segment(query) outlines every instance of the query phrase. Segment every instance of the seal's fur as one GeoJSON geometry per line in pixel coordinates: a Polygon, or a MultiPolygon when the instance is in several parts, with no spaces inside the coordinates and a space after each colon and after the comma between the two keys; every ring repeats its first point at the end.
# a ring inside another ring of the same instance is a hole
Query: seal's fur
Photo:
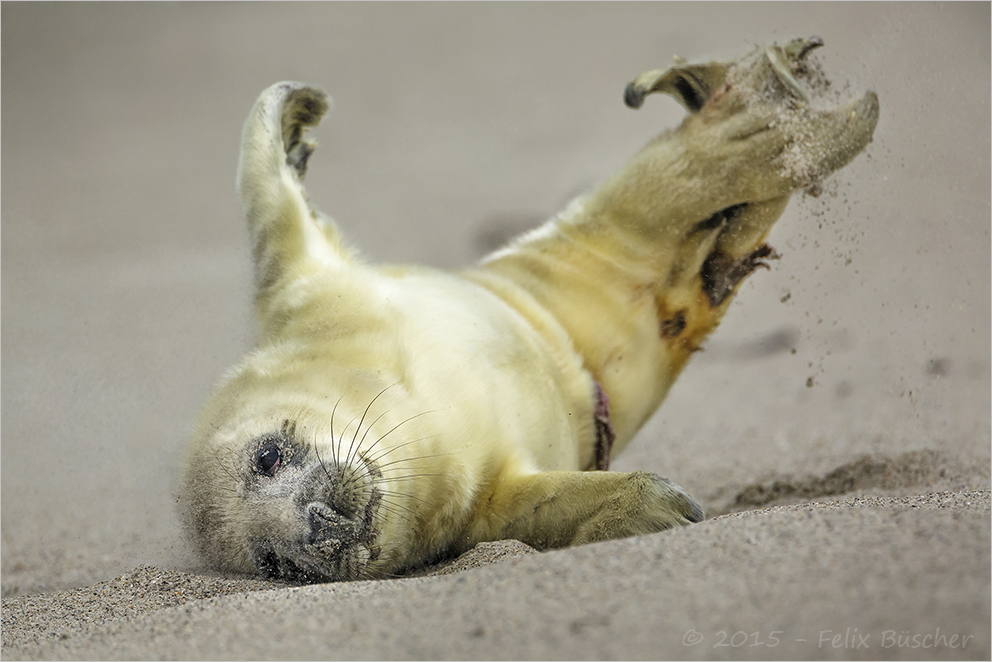
{"type": "Polygon", "coordinates": [[[493,539],[516,538],[541,549],[657,531],[703,518],[700,507],[676,485],[653,474],[601,472],[657,408],[689,357],[719,321],[742,280],[773,253],[762,241],[792,195],[847,163],[870,141],[879,109],[873,92],[841,108],[814,110],[797,79],[815,39],[761,49],[739,62],[683,66],[646,73],[629,85],[624,99],[635,108],[654,90],[673,94],[690,112],[679,128],[660,135],[593,194],[578,199],[554,219],[460,274],[413,267],[375,267],[361,262],[344,244],[333,221],[310,207],[302,182],[314,145],[302,135],[329,109],[325,93],[302,83],[278,83],[262,93],[245,124],[238,179],[254,253],[259,346],[225,378],[207,405],[189,445],[181,508],[193,540],[212,566],[307,581],[383,576],[493,539]]]}

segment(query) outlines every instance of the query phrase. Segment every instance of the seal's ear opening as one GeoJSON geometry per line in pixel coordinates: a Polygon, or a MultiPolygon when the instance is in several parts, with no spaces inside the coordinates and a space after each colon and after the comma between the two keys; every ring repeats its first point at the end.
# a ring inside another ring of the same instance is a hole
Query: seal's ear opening
{"type": "Polygon", "coordinates": [[[726,78],[727,68],[725,64],[713,62],[708,64],[697,65],[677,66],[664,70],[655,70],[643,73],[626,86],[624,97],[625,104],[632,108],[639,108],[647,95],[656,92],[668,94],[674,97],[691,113],[697,113],[715,92],[722,86],[726,78]]]}

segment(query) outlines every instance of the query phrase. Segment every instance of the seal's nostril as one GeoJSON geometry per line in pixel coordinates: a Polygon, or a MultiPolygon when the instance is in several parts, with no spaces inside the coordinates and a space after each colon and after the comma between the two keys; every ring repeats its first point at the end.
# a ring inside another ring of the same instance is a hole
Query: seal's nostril
{"type": "Polygon", "coordinates": [[[360,523],[343,515],[321,502],[313,502],[307,506],[309,531],[308,544],[321,547],[320,555],[331,556],[340,554],[342,546],[353,540],[360,527],[360,523]]]}
{"type": "Polygon", "coordinates": [[[326,504],[321,502],[313,502],[307,505],[308,516],[311,524],[311,528],[320,528],[332,524],[340,523],[343,519],[340,514],[326,504]]]}

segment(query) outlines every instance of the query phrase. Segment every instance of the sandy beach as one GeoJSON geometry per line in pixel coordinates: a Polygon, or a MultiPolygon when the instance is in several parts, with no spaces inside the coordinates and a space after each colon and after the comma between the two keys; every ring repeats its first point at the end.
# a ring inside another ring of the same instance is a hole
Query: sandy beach
{"type": "Polygon", "coordinates": [[[2,8],[2,440],[0,444],[2,659],[988,659],[992,654],[990,452],[992,401],[990,239],[990,11],[988,3],[774,4],[117,4],[5,3],[2,8]],[[651,470],[683,485],[707,510],[706,522],[658,534],[542,553],[513,540],[483,545],[459,558],[400,579],[297,587],[212,573],[186,547],[174,508],[183,443],[211,386],[252,344],[250,248],[234,186],[241,126],[258,92],[279,79],[315,82],[335,97],[306,178],[311,195],[369,260],[458,268],[550,216],[576,194],[600,182],[659,131],[677,125],[684,112],[674,100],[658,98],[634,113],[621,102],[624,85],[643,70],[669,66],[675,53],[692,61],[735,58],[759,44],[811,35],[824,38],[820,58],[840,97],[875,89],[882,109],[873,144],[813,197],[796,195],[768,240],[782,258],[747,281],[722,324],[612,470],[651,470]]]}

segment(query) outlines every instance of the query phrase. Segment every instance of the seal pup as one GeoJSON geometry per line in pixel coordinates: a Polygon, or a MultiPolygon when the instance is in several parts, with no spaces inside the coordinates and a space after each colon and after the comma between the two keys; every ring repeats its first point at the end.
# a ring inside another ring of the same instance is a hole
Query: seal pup
{"type": "Polygon", "coordinates": [[[305,83],[281,82],[262,92],[244,126],[238,181],[253,249],[258,346],[217,386],[197,424],[188,446],[180,507],[190,537],[207,562],[216,568],[304,582],[384,577],[487,541],[513,537],[541,550],[651,532],[702,520],[702,509],[680,487],[654,474],[607,472],[609,461],[656,410],[686,362],[720,320],[743,279],[775,254],[763,241],[794,191],[809,187],[854,158],[872,140],[879,104],[872,91],[840,107],[817,108],[800,81],[809,74],[808,52],[823,43],[814,37],[759,49],[736,62],[675,66],[642,74],[626,87],[625,102],[636,109],[654,91],[672,95],[689,111],[681,125],[658,136],[593,193],[579,198],[552,220],[459,274],[417,267],[378,267],[364,263],[346,246],[334,222],[311,206],[302,182],[315,145],[303,135],[329,108],[326,93],[305,83]]]}

